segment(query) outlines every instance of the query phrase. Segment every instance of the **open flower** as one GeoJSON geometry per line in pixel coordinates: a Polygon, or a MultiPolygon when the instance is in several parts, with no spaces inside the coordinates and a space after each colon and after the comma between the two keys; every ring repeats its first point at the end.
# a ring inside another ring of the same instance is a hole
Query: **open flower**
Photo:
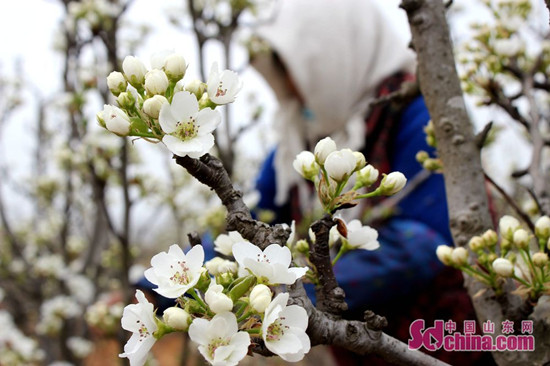
{"type": "Polygon", "coordinates": [[[205,294],[205,300],[208,305],[213,312],[217,314],[220,313],[231,311],[233,307],[233,302],[227,295],[223,293],[223,286],[215,283],[211,282],[208,289],[205,294]]]}
{"type": "Polygon", "coordinates": [[[319,166],[315,160],[314,154],[308,151],[303,151],[298,154],[293,162],[293,168],[306,179],[314,181],[319,171],[319,166]]]}
{"type": "Polygon", "coordinates": [[[152,334],[158,329],[154,317],[154,309],[153,304],[149,303],[142,292],[136,289],[136,298],[139,303],[129,305],[124,308],[121,324],[124,329],[133,333],[131,337],[124,347],[124,353],[120,354],[119,357],[125,357],[129,359],[131,366],[139,366],[144,364],[147,358],[148,353],[156,340],[152,334]]]}
{"type": "Polygon", "coordinates": [[[212,131],[221,123],[221,117],[218,111],[206,108],[199,111],[198,101],[194,95],[186,91],[182,91],[175,94],[171,104],[165,103],[160,110],[159,121],[163,131],[167,134],[163,137],[162,141],[175,155],[182,156],[188,156],[192,158],[199,158],[210,150],[214,144],[214,138],[212,131]]]}
{"type": "Polygon", "coordinates": [[[353,220],[346,224],[347,230],[347,246],[356,249],[373,250],[378,249],[380,245],[377,240],[378,236],[378,232],[374,229],[368,226],[363,226],[361,222],[357,220],[353,220]]]}
{"type": "Polygon", "coordinates": [[[284,360],[290,362],[296,362],[301,360],[310,349],[310,340],[305,331],[308,326],[308,319],[307,312],[301,307],[296,305],[286,306],[288,301],[289,293],[280,293],[269,305],[266,310],[264,320],[262,326],[262,336],[266,346],[269,350],[278,355],[284,360]]]}
{"type": "Polygon", "coordinates": [[[235,365],[247,355],[250,342],[250,337],[248,333],[242,331],[238,332],[238,327],[236,318],[234,314],[229,312],[226,312],[215,315],[210,321],[205,319],[195,319],[189,327],[189,336],[192,341],[199,344],[198,350],[208,362],[213,365],[225,365],[230,366],[235,365]]]}
{"type": "Polygon", "coordinates": [[[291,261],[291,253],[288,247],[282,247],[276,244],[271,244],[263,251],[252,243],[246,242],[240,242],[233,245],[233,255],[241,268],[247,269],[261,281],[265,281],[269,284],[292,284],[307,272],[307,267],[297,267],[289,268],[291,261]]]}
{"type": "Polygon", "coordinates": [[[230,70],[225,70],[220,73],[216,62],[212,66],[207,83],[207,90],[209,98],[216,104],[225,104],[232,103],[235,99],[236,95],[242,87],[242,83],[239,78],[238,74],[230,70]]]}
{"type": "Polygon", "coordinates": [[[144,274],[147,280],[148,280],[159,287],[154,290],[164,297],[172,298],[176,298],[182,295],[191,288],[196,285],[201,275],[201,271],[204,259],[204,251],[201,245],[196,245],[185,254],[181,248],[176,244],[169,247],[168,252],[162,252],[152,257],[151,262],[152,268],[147,269],[144,274]]]}

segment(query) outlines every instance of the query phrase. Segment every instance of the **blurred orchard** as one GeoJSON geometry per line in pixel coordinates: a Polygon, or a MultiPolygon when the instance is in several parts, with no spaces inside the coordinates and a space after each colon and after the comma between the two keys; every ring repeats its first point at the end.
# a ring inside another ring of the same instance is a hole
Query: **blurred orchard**
{"type": "MultiPolygon", "coordinates": [[[[154,49],[155,40],[144,46],[152,30],[127,15],[133,6],[164,7],[162,1],[122,0],[56,0],[64,14],[56,29],[33,29],[39,32],[56,32],[51,50],[61,61],[61,89],[44,94],[29,80],[22,65],[0,75],[0,316],[0,365],[115,365],[123,363],[161,365],[213,364],[280,364],[299,361],[303,364],[334,364],[322,344],[346,346],[346,329],[356,326],[357,340],[349,348],[359,354],[376,353],[395,363],[441,364],[388,336],[372,322],[346,321],[339,318],[340,299],[329,292],[337,288],[331,266],[348,251],[377,249],[376,231],[356,220],[346,223],[335,214],[362,199],[397,194],[406,184],[401,172],[392,172],[377,183],[378,171],[357,153],[324,138],[312,150],[300,153],[290,168],[311,182],[319,193],[321,211],[314,213],[310,231],[292,225],[269,225],[273,213],[262,211],[253,220],[249,210],[255,206],[254,178],[273,141],[268,114],[274,103],[259,78],[247,65],[246,55],[262,52],[263,44],[251,36],[253,27],[276,16],[277,0],[182,0],[177,8],[167,7],[163,18],[154,20],[176,35],[187,34],[189,44],[174,44],[172,49],[154,49]],[[157,318],[148,299],[133,286],[144,277],[157,286],[157,293],[174,300],[174,306],[157,318]],[[224,256],[205,262],[201,239],[207,235],[215,240],[217,252],[224,256]],[[22,134],[9,127],[20,123],[18,111],[31,109],[32,121],[22,134]],[[317,284],[319,300],[315,307],[306,297],[301,281],[317,284]],[[340,248],[327,263],[319,253],[336,245],[340,248]],[[25,147],[14,153],[5,144],[16,139],[25,147]],[[285,334],[299,344],[293,348],[282,343],[285,334]]],[[[550,197],[549,144],[550,42],[545,3],[533,0],[482,0],[476,1],[404,0],[401,5],[412,23],[412,43],[418,55],[420,90],[425,94],[433,121],[426,129],[427,141],[439,150],[436,158],[419,151],[416,158],[430,174],[445,174],[454,243],[439,247],[436,254],[444,264],[463,271],[479,320],[534,320],[536,350],[526,353],[501,352],[494,355],[497,364],[544,364],[550,362],[549,320],[550,266],[550,197]],[[431,34],[413,20],[423,15],[450,24],[455,43],[429,42],[431,34]],[[451,81],[428,77],[439,72],[430,62],[455,65],[459,73],[448,72],[451,81]],[[454,59],[430,60],[431,47],[453,47],[454,59]],[[469,109],[456,114],[444,98],[465,98],[469,109]],[[472,5],[483,15],[466,28],[464,18],[472,5]],[[521,141],[520,157],[509,155],[509,141],[521,141]],[[489,192],[494,210],[492,218],[485,201],[478,192],[489,192]],[[450,130],[462,133],[459,145],[450,130]]]]}

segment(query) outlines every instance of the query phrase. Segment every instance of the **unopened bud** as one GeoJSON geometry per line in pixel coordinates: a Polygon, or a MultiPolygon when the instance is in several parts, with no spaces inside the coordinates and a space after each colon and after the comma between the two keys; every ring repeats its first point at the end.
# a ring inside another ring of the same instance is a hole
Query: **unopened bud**
{"type": "Polygon", "coordinates": [[[356,174],[356,180],[355,189],[362,187],[368,187],[377,181],[379,176],[379,171],[369,164],[360,170],[356,174]]]}
{"type": "Polygon", "coordinates": [[[542,216],[536,221],[535,226],[535,233],[538,238],[547,241],[550,237],[550,217],[546,216],[542,216]]]}
{"type": "Polygon", "coordinates": [[[160,95],[154,95],[153,97],[146,100],[145,101],[143,105],[143,109],[144,113],[151,117],[155,119],[158,119],[160,111],[161,108],[163,104],[168,102],[168,101],[164,96],[160,95]]]}
{"type": "Polygon", "coordinates": [[[490,229],[486,231],[482,236],[484,242],[487,247],[492,247],[496,245],[498,241],[498,237],[497,233],[493,230],[490,229]]]}
{"type": "Polygon", "coordinates": [[[319,166],[315,160],[315,156],[311,152],[307,151],[303,151],[297,155],[293,163],[294,169],[306,179],[313,181],[317,175],[319,171],[319,166]]]}
{"type": "Polygon", "coordinates": [[[187,67],[186,62],[183,56],[179,54],[175,53],[168,56],[165,61],[164,66],[164,70],[169,79],[174,80],[179,80],[183,78],[187,67]]]}
{"type": "Polygon", "coordinates": [[[478,251],[483,249],[485,244],[485,243],[482,237],[478,236],[475,236],[471,238],[468,244],[469,248],[474,252],[478,252],[478,251]]]}
{"type": "Polygon", "coordinates": [[[125,76],[129,83],[135,87],[139,89],[141,88],[144,82],[147,70],[145,66],[142,61],[137,58],[133,56],[127,56],[124,60],[122,66],[125,76]]]}
{"type": "Polygon", "coordinates": [[[518,220],[512,216],[506,215],[499,220],[499,230],[502,237],[507,239],[511,241],[513,241],[513,236],[515,231],[520,228],[520,224],[518,220]]]}
{"type": "Polygon", "coordinates": [[[429,154],[425,151],[418,151],[415,157],[417,161],[421,164],[423,164],[428,158],[429,160],[429,154]]]}
{"type": "Polygon", "coordinates": [[[406,184],[407,180],[403,173],[399,172],[393,172],[383,177],[379,188],[382,194],[388,196],[392,195],[400,191],[406,184]]]}
{"type": "Polygon", "coordinates": [[[119,94],[117,98],[117,102],[121,108],[128,109],[132,109],[135,104],[135,99],[132,93],[130,92],[123,92],[119,94]]]}
{"type": "Polygon", "coordinates": [[[366,163],[366,160],[364,154],[360,153],[362,152],[354,151],[353,154],[355,155],[356,161],[356,165],[355,170],[358,171],[365,167],[366,163]]]}
{"type": "Polygon", "coordinates": [[[145,81],[144,85],[146,90],[148,94],[152,95],[163,94],[165,93],[169,85],[169,81],[166,75],[162,70],[155,69],[148,72],[145,77],[145,81]]]}
{"type": "Polygon", "coordinates": [[[251,307],[259,313],[263,313],[271,302],[272,296],[271,290],[266,285],[260,284],[254,287],[251,292],[249,298],[251,307]]]}
{"type": "Polygon", "coordinates": [[[453,250],[454,249],[449,246],[445,245],[439,245],[436,250],[436,254],[438,258],[443,264],[447,265],[451,265],[452,261],[451,257],[453,250]]]}
{"type": "Polygon", "coordinates": [[[513,265],[508,259],[502,258],[496,258],[492,263],[493,270],[499,275],[505,277],[509,277],[513,275],[514,269],[513,265]]]}
{"type": "Polygon", "coordinates": [[[195,95],[198,100],[202,97],[206,90],[206,84],[204,84],[201,80],[195,79],[185,85],[184,90],[185,90],[195,95]]]}
{"type": "Polygon", "coordinates": [[[163,317],[164,322],[169,326],[175,329],[184,331],[187,330],[192,320],[188,312],[178,307],[171,307],[164,310],[163,317]]]}
{"type": "Polygon", "coordinates": [[[528,249],[529,241],[529,235],[527,231],[523,229],[518,229],[514,232],[513,237],[513,241],[517,248],[520,249],[528,249]]]}
{"type": "Polygon", "coordinates": [[[127,82],[123,74],[117,71],[113,71],[108,75],[107,80],[107,84],[109,89],[114,96],[118,96],[118,95],[126,90],[127,86],[127,82]]]}
{"type": "Polygon", "coordinates": [[[453,249],[451,255],[451,259],[454,265],[461,267],[467,264],[468,260],[468,252],[465,248],[461,247],[458,247],[453,249]]]}
{"type": "Polygon", "coordinates": [[[330,137],[326,137],[319,141],[316,145],[314,149],[314,153],[316,160],[320,165],[324,165],[325,161],[329,154],[337,150],[336,144],[330,137]]]}
{"type": "Polygon", "coordinates": [[[300,253],[305,254],[309,252],[309,245],[307,241],[303,239],[296,241],[296,250],[300,253]]]}
{"type": "Polygon", "coordinates": [[[547,265],[549,260],[548,255],[548,254],[541,252],[537,252],[532,256],[532,260],[534,265],[541,268],[547,265]]]}

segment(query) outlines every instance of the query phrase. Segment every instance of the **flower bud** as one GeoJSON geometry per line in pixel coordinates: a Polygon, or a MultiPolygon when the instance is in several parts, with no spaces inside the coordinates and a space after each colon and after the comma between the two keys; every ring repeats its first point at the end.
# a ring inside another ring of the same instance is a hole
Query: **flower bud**
{"type": "Polygon", "coordinates": [[[184,90],[188,91],[193,94],[198,98],[196,99],[200,99],[205,92],[206,90],[206,84],[204,84],[201,80],[195,79],[185,85],[184,90]]]}
{"type": "Polygon", "coordinates": [[[550,217],[546,216],[542,216],[536,221],[535,226],[535,233],[538,238],[544,240],[548,240],[549,237],[550,239],[550,217]]]}
{"type": "Polygon", "coordinates": [[[309,252],[309,245],[306,240],[302,239],[296,242],[296,250],[300,253],[305,254],[309,252]]]}
{"type": "Polygon", "coordinates": [[[127,82],[123,74],[117,71],[113,71],[108,75],[107,80],[107,84],[109,89],[114,96],[118,96],[118,95],[126,90],[127,86],[127,82]]]}
{"type": "Polygon", "coordinates": [[[326,137],[319,141],[316,145],[314,149],[314,153],[316,160],[320,165],[324,165],[325,161],[329,154],[337,150],[336,144],[330,137],[326,137]]]}
{"type": "Polygon", "coordinates": [[[452,261],[451,257],[453,250],[454,249],[449,246],[445,245],[439,245],[436,250],[436,254],[438,258],[443,264],[447,265],[451,265],[452,261]]]}
{"type": "Polygon", "coordinates": [[[379,171],[369,164],[360,170],[356,174],[356,180],[355,189],[362,187],[368,187],[377,181],[379,175],[379,171]]]}
{"type": "Polygon", "coordinates": [[[160,111],[161,108],[163,104],[168,102],[168,101],[164,96],[160,95],[154,95],[153,97],[146,100],[145,101],[143,105],[143,109],[144,113],[151,117],[155,119],[158,119],[160,111]]]}
{"type": "Polygon", "coordinates": [[[123,62],[122,66],[124,74],[129,83],[135,87],[139,89],[142,85],[144,83],[145,77],[147,70],[143,62],[136,57],[132,56],[126,56],[123,62]]]}
{"type": "Polygon", "coordinates": [[[166,75],[162,70],[155,69],[148,72],[145,77],[145,81],[144,85],[146,90],[148,94],[164,94],[169,86],[169,81],[166,75]]]}
{"type": "Polygon", "coordinates": [[[96,119],[98,123],[101,127],[106,128],[105,119],[104,121],[103,115],[103,111],[100,111],[96,113],[96,119]]]}
{"type": "Polygon", "coordinates": [[[236,273],[237,271],[237,263],[218,257],[214,257],[214,258],[204,264],[209,273],[214,276],[223,273],[227,272],[236,273]]]}
{"type": "Polygon", "coordinates": [[[493,230],[489,229],[482,235],[482,238],[484,242],[487,247],[492,247],[496,245],[498,241],[498,237],[497,233],[493,230]]]}
{"type": "Polygon", "coordinates": [[[179,54],[175,53],[166,57],[164,65],[164,70],[169,79],[174,80],[179,80],[183,78],[187,67],[186,62],[183,56],[179,54]]]}
{"type": "Polygon", "coordinates": [[[538,252],[534,254],[533,253],[532,260],[534,265],[541,268],[547,265],[549,260],[548,254],[547,254],[543,252],[538,252]]]}
{"type": "Polygon", "coordinates": [[[483,249],[485,245],[485,243],[482,237],[478,236],[475,236],[471,238],[468,244],[469,248],[474,252],[478,252],[478,251],[483,249]]]}
{"type": "Polygon", "coordinates": [[[249,297],[251,306],[256,312],[263,313],[272,300],[272,294],[270,289],[266,285],[260,284],[254,287],[251,292],[249,297]]]}
{"type": "Polygon", "coordinates": [[[380,184],[379,188],[382,194],[388,196],[395,194],[401,190],[405,185],[407,181],[406,177],[400,172],[392,172],[391,174],[385,175],[380,184]]]}
{"type": "Polygon", "coordinates": [[[355,170],[358,171],[362,169],[366,165],[366,161],[365,157],[361,152],[355,151],[352,153],[355,155],[356,161],[356,165],[355,170]]]}
{"type": "Polygon", "coordinates": [[[297,155],[293,163],[294,169],[299,173],[306,179],[313,181],[317,175],[319,171],[319,165],[315,161],[315,156],[311,152],[307,151],[303,151],[297,155]]]}
{"type": "Polygon", "coordinates": [[[105,127],[110,131],[120,136],[124,136],[128,135],[130,128],[130,119],[124,111],[117,107],[110,105],[105,105],[102,114],[102,118],[105,123],[105,127]]]}
{"type": "Polygon", "coordinates": [[[350,175],[354,172],[357,164],[355,155],[353,153],[350,149],[343,149],[338,151],[334,151],[327,156],[325,160],[324,165],[326,171],[330,178],[339,183],[344,181],[348,179],[350,175]]]}
{"type": "Polygon", "coordinates": [[[202,267],[201,269],[201,273],[198,281],[195,287],[200,290],[204,291],[210,286],[211,282],[211,278],[206,268],[202,267]]]}
{"type": "Polygon", "coordinates": [[[171,307],[164,310],[163,317],[164,322],[169,326],[175,329],[185,331],[187,330],[192,319],[188,312],[178,307],[171,307]]]}
{"type": "Polygon", "coordinates": [[[131,92],[123,92],[119,94],[117,98],[117,102],[121,108],[127,109],[131,109],[135,104],[135,98],[131,92]]]}
{"type": "Polygon", "coordinates": [[[487,259],[488,263],[492,263],[494,260],[498,258],[496,253],[492,252],[487,254],[487,259]]]}
{"type": "Polygon", "coordinates": [[[422,151],[417,152],[416,156],[415,157],[417,161],[421,164],[423,164],[428,158],[429,160],[429,154],[425,151],[422,150],[422,151]]]}
{"type": "Polygon", "coordinates": [[[520,249],[528,249],[529,241],[529,235],[527,231],[523,229],[518,229],[514,232],[513,237],[513,241],[517,248],[520,249]]]}
{"type": "Polygon", "coordinates": [[[501,236],[511,241],[513,241],[513,235],[516,230],[520,228],[520,224],[518,220],[512,216],[506,215],[499,220],[499,229],[501,236]]]}
{"type": "Polygon", "coordinates": [[[205,300],[212,311],[217,314],[223,312],[227,311],[231,311],[233,307],[233,301],[227,295],[222,292],[224,288],[222,285],[219,285],[212,282],[209,287],[205,294],[205,300]]]}
{"type": "Polygon", "coordinates": [[[502,258],[496,258],[492,263],[493,270],[499,275],[505,277],[510,277],[513,275],[514,269],[513,265],[508,259],[502,258]]]}
{"type": "MultiPolygon", "coordinates": [[[[183,79],[181,79],[175,84],[173,93],[175,94],[175,93],[186,90],[185,87],[185,83],[184,85],[183,79]]],[[[201,98],[197,97],[198,100],[201,98]]]]}
{"type": "Polygon", "coordinates": [[[463,247],[458,247],[453,249],[451,255],[451,259],[454,265],[460,267],[461,267],[467,264],[468,260],[468,251],[463,247]]]}
{"type": "Polygon", "coordinates": [[[230,272],[224,272],[217,275],[216,276],[216,283],[220,284],[221,285],[225,288],[229,287],[234,280],[235,280],[235,276],[230,272]]]}

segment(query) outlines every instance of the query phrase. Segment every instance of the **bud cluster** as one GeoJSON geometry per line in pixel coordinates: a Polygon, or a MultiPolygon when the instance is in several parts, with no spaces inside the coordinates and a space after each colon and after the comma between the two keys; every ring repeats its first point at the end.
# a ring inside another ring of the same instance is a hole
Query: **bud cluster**
{"type": "Polygon", "coordinates": [[[470,239],[467,247],[453,248],[443,245],[437,247],[436,255],[443,264],[457,268],[480,281],[493,288],[498,292],[502,290],[502,285],[505,278],[512,278],[519,283],[521,289],[518,293],[528,295],[532,301],[547,293],[550,282],[550,266],[547,252],[550,248],[550,218],[546,216],[539,217],[534,226],[534,236],[521,226],[520,222],[512,216],[506,215],[499,220],[499,234],[492,230],[488,230],[480,236],[475,236],[470,239]],[[533,239],[534,237],[538,242],[538,247],[533,239]],[[471,262],[468,258],[472,258],[471,262]]]}
{"type": "Polygon", "coordinates": [[[338,209],[355,206],[358,199],[384,195],[388,196],[398,193],[405,185],[407,180],[401,172],[393,172],[387,175],[384,174],[377,188],[370,192],[362,194],[358,192],[359,189],[368,188],[379,180],[379,171],[366,162],[364,155],[360,152],[347,149],[338,150],[336,144],[329,136],[317,142],[313,153],[309,151],[303,151],[297,155],[293,163],[294,169],[306,179],[315,183],[319,198],[326,212],[333,213],[338,209]],[[346,187],[353,177],[355,182],[352,188],[346,191],[346,187]]]}

